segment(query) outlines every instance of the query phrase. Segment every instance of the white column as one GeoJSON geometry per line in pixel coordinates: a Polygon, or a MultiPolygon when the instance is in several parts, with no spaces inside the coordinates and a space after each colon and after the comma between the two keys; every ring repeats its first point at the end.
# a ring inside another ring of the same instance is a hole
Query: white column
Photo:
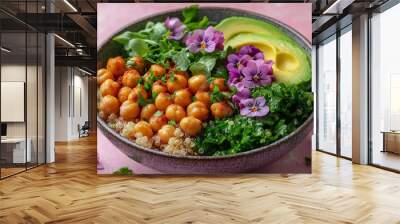
{"type": "Polygon", "coordinates": [[[352,60],[353,64],[352,68],[353,72],[352,87],[352,93],[353,97],[352,102],[352,159],[354,163],[363,164],[367,164],[368,160],[368,59],[368,17],[367,15],[363,15],[353,20],[352,29],[353,33],[352,36],[353,56],[352,60]]]}

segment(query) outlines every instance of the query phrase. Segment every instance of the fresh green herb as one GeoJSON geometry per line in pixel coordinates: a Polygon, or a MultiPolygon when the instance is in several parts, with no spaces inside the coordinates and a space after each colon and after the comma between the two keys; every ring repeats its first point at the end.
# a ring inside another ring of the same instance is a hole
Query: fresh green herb
{"type": "MultiPolygon", "coordinates": [[[[202,134],[195,139],[196,146],[200,155],[223,155],[232,154],[253,149],[276,141],[292,132],[303,123],[309,117],[312,112],[313,104],[313,96],[310,90],[310,82],[294,85],[286,85],[282,83],[275,83],[271,85],[257,88],[252,91],[252,97],[264,96],[271,112],[266,117],[260,118],[254,118],[244,117],[240,115],[219,120],[210,121],[204,129],[202,134]]],[[[218,93],[214,89],[211,95],[218,93]]]]}
{"type": "Polygon", "coordinates": [[[215,85],[211,93],[210,98],[211,103],[220,102],[225,100],[226,98],[226,96],[220,91],[218,86],[216,85],[215,85]]]}
{"type": "Polygon", "coordinates": [[[131,170],[127,167],[123,167],[118,170],[112,173],[115,175],[129,175],[127,176],[133,175],[133,171],[131,170]]]}
{"type": "Polygon", "coordinates": [[[175,54],[171,57],[173,61],[174,62],[176,67],[175,68],[180,71],[186,71],[188,68],[190,64],[190,58],[189,60],[190,54],[187,50],[188,49],[182,49],[182,50],[175,54]]]}
{"type": "Polygon", "coordinates": [[[168,124],[174,126],[176,125],[176,121],[174,120],[170,120],[169,119],[168,124]]]}
{"type": "Polygon", "coordinates": [[[169,74],[170,75],[169,80],[172,84],[175,80],[175,74],[172,70],[169,74]]]}
{"type": "Polygon", "coordinates": [[[182,10],[182,14],[184,18],[183,24],[184,22],[185,24],[191,22],[196,18],[199,8],[199,6],[197,5],[192,5],[188,7],[187,7],[182,10]]]}
{"type": "Polygon", "coordinates": [[[163,112],[158,110],[158,112],[157,110],[154,114],[154,116],[159,116],[163,115],[163,112]]]}

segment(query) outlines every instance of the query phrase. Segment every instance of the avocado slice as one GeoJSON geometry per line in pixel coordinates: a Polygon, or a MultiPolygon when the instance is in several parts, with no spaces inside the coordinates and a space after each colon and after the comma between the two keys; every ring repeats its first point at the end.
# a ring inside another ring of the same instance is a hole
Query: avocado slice
{"type": "Polygon", "coordinates": [[[237,35],[245,33],[255,33],[273,36],[277,37],[281,37],[281,39],[290,40],[290,38],[281,30],[275,25],[270,23],[255,19],[246,17],[235,17],[230,17],[223,20],[214,28],[224,33],[225,43],[237,35]]]}
{"type": "Polygon", "coordinates": [[[237,35],[225,43],[225,47],[230,46],[237,49],[246,45],[251,45],[260,49],[264,54],[265,60],[272,60],[274,63],[273,68],[273,72],[278,82],[281,82],[287,84],[296,84],[311,80],[311,73],[310,54],[302,48],[293,40],[288,40],[279,36],[275,36],[252,33],[244,33],[237,35]]]}

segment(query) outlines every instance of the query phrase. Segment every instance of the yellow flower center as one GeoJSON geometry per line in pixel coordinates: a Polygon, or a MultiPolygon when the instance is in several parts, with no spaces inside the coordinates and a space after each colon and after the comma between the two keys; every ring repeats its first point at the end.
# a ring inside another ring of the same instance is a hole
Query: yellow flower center
{"type": "Polygon", "coordinates": [[[259,109],[255,106],[254,105],[251,109],[252,112],[257,112],[258,110],[259,109]]]}
{"type": "Polygon", "coordinates": [[[203,40],[200,45],[201,50],[202,49],[205,49],[206,48],[206,44],[203,40]]]}

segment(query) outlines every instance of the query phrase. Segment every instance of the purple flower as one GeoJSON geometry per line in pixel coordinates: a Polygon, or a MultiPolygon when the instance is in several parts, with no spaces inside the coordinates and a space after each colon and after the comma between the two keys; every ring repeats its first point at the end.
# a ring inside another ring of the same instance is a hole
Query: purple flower
{"type": "Polygon", "coordinates": [[[170,18],[169,17],[165,20],[164,24],[166,28],[170,31],[170,34],[168,38],[169,39],[179,40],[183,38],[184,34],[184,29],[185,31],[186,27],[179,19],[179,18],[174,17],[170,18]]]}
{"type": "Polygon", "coordinates": [[[239,75],[242,68],[246,65],[247,61],[251,59],[250,56],[246,55],[230,54],[227,58],[227,65],[226,67],[230,75],[235,76],[239,75]]]}
{"type": "Polygon", "coordinates": [[[215,51],[216,50],[221,50],[223,49],[223,45],[224,39],[223,33],[216,30],[212,27],[210,26],[205,30],[199,30],[199,29],[192,32],[186,39],[186,45],[190,52],[196,53],[200,51],[204,51],[210,53],[215,51]]]}
{"type": "Polygon", "coordinates": [[[255,99],[251,98],[242,100],[241,103],[244,106],[240,109],[240,113],[242,116],[253,117],[259,117],[267,115],[269,112],[269,108],[266,104],[265,106],[266,100],[262,97],[258,97],[255,99]]]}
{"type": "Polygon", "coordinates": [[[259,49],[255,47],[250,45],[245,45],[247,46],[243,46],[239,51],[239,56],[246,55],[247,55],[251,58],[250,59],[256,60],[260,60],[258,59],[264,60],[264,54],[259,49]]]}
{"type": "Polygon", "coordinates": [[[265,62],[261,60],[253,61],[255,60],[249,60],[246,65],[241,71],[243,73],[244,77],[243,81],[246,88],[253,88],[258,86],[262,86],[271,84],[274,79],[273,73],[272,70],[272,61],[265,62]]]}
{"type": "Polygon", "coordinates": [[[238,105],[240,109],[241,108],[244,106],[240,103],[240,102],[245,99],[249,98],[251,94],[250,90],[244,86],[245,85],[241,82],[238,82],[236,86],[237,90],[236,94],[232,96],[232,101],[238,105]]]}

